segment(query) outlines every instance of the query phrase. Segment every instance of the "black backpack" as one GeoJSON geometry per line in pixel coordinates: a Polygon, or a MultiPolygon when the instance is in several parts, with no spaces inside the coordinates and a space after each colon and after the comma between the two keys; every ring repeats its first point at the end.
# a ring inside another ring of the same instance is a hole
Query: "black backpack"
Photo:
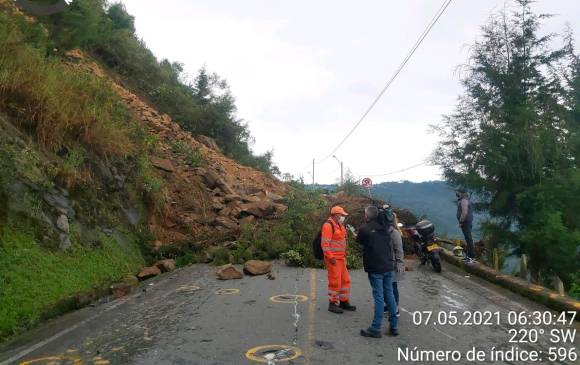
{"type": "Polygon", "coordinates": [[[334,225],[328,220],[323,223],[321,227],[319,231],[315,237],[312,242],[313,254],[316,259],[322,260],[324,258],[323,249],[322,251],[321,241],[322,227],[323,225],[328,223],[330,224],[332,229],[332,233],[334,234],[334,225]]]}

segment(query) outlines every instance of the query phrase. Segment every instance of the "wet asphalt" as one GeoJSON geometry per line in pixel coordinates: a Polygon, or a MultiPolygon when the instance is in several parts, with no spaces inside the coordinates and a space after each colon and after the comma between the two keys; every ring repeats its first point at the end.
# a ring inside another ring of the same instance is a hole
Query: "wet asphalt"
{"type": "MultiPolygon", "coordinates": [[[[409,364],[398,352],[405,349],[460,351],[463,356],[461,361],[425,361],[416,363],[440,363],[471,364],[464,356],[471,348],[488,351],[492,348],[507,350],[515,345],[521,349],[547,352],[550,346],[579,347],[579,334],[573,342],[553,345],[545,334],[534,344],[510,344],[509,326],[503,318],[500,325],[415,325],[412,320],[414,311],[450,312],[481,311],[501,312],[505,316],[510,311],[530,313],[549,309],[448,265],[440,275],[428,267],[418,267],[416,261],[408,261],[409,266],[413,271],[406,272],[404,281],[399,283],[401,298],[400,336],[374,339],[360,337],[359,330],[370,325],[373,305],[368,279],[363,271],[352,271],[352,303],[358,306],[358,311],[338,315],[327,312],[326,285],[326,272],[322,270],[289,268],[279,264],[275,265],[276,280],[268,280],[265,276],[245,277],[241,280],[217,281],[213,266],[196,265],[178,270],[144,283],[141,289],[127,297],[65,315],[0,346],[0,365],[15,364],[28,365],[91,364],[180,365],[247,364],[264,363],[278,351],[278,356],[291,360],[271,360],[271,363],[302,364],[409,364]]],[[[521,328],[544,329],[546,333],[555,328],[580,329],[577,321],[570,326],[515,326],[521,328]]],[[[482,364],[531,364],[529,361],[492,361],[488,358],[482,364]]],[[[570,361],[551,362],[544,359],[537,364],[556,364],[579,363],[570,361]]]]}

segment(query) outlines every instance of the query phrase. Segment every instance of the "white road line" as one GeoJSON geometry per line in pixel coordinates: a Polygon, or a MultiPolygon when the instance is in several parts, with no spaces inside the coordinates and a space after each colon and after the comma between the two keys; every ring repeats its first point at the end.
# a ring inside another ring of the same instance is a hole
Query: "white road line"
{"type": "Polygon", "coordinates": [[[15,361],[20,359],[34,351],[41,348],[59,338],[67,334],[85,324],[95,319],[101,315],[109,311],[114,309],[122,304],[126,303],[126,300],[122,300],[112,305],[101,312],[83,320],[80,322],[66,329],[65,329],[49,338],[38,343],[20,352],[8,359],[1,362],[0,361],[0,365],[8,365],[15,361]]]}

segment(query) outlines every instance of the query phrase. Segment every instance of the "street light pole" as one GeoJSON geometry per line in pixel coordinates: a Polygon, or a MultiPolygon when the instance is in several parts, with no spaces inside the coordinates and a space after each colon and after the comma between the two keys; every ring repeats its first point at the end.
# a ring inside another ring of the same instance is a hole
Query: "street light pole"
{"type": "Polygon", "coordinates": [[[338,163],[339,161],[341,171],[340,184],[342,186],[344,182],[343,177],[343,162],[339,160],[336,156],[336,155],[331,156],[337,160],[338,163]]]}

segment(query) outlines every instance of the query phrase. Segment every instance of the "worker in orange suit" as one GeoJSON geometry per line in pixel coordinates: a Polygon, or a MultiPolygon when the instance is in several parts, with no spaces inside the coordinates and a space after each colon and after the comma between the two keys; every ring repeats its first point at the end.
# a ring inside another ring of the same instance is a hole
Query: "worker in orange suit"
{"type": "Polygon", "coordinates": [[[346,264],[346,255],[347,245],[346,241],[347,235],[347,231],[344,225],[344,221],[347,215],[346,211],[341,206],[336,206],[331,209],[331,215],[322,227],[321,236],[321,246],[323,251],[325,266],[328,272],[328,288],[329,306],[328,310],[333,313],[341,314],[344,310],[351,311],[355,311],[356,307],[350,304],[349,300],[350,292],[350,278],[346,264]]]}

